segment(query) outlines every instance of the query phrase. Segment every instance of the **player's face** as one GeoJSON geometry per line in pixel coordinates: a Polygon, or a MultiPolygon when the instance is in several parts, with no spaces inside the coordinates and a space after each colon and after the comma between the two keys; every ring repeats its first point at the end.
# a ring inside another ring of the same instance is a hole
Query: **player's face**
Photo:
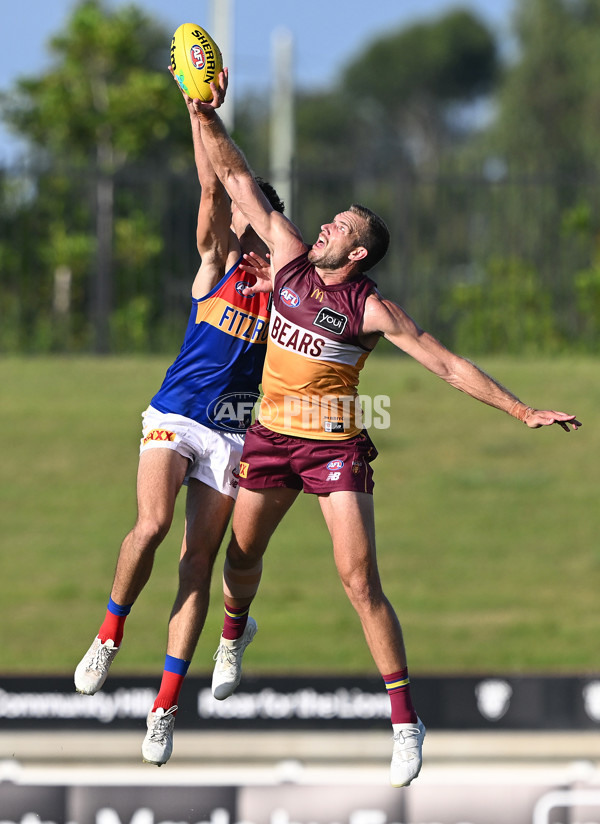
{"type": "Polygon", "coordinates": [[[358,241],[358,232],[360,225],[361,217],[350,211],[346,211],[335,216],[331,223],[323,224],[317,240],[310,250],[308,257],[311,263],[321,268],[336,269],[341,268],[349,263],[349,254],[360,245],[358,241]]]}

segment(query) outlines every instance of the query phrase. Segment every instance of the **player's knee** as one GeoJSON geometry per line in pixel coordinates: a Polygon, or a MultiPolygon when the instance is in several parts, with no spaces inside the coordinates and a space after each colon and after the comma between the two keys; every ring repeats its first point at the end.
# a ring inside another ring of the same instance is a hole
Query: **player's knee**
{"type": "Polygon", "coordinates": [[[171,525],[171,519],[158,516],[154,517],[146,517],[139,519],[134,529],[138,543],[143,546],[151,548],[156,548],[164,539],[168,533],[171,525]]]}
{"type": "Polygon", "coordinates": [[[379,581],[360,571],[354,571],[345,575],[341,575],[342,582],[350,600],[356,609],[360,612],[370,609],[380,601],[383,595],[379,581]]]}
{"type": "Polygon", "coordinates": [[[262,558],[264,551],[262,548],[258,549],[251,545],[241,547],[234,535],[232,536],[226,552],[226,565],[232,569],[236,570],[248,570],[252,569],[261,563],[262,558]]]}
{"type": "Polygon", "coordinates": [[[210,583],[214,562],[214,555],[209,556],[207,553],[185,553],[180,560],[179,567],[179,575],[180,583],[185,583],[188,589],[203,589],[210,583]]]}

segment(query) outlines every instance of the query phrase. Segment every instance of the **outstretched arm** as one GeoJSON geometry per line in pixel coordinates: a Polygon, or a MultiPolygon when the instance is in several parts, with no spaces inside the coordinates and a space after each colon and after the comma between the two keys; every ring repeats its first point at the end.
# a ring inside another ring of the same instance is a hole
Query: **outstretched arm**
{"type": "Polygon", "coordinates": [[[537,428],[556,423],[568,433],[570,425],[576,431],[581,425],[575,416],[551,410],[538,410],[529,406],[470,361],[451,352],[432,336],[418,327],[414,322],[397,304],[374,295],[367,299],[362,334],[367,338],[371,335],[383,335],[396,346],[407,353],[432,372],[456,388],[487,404],[503,411],[523,422],[530,428],[537,428]]]}
{"type": "MultiPolygon", "coordinates": [[[[194,109],[193,100],[180,89],[190,116],[195,161],[201,194],[198,212],[196,239],[201,262],[192,287],[192,296],[198,299],[209,293],[223,276],[227,267],[229,254],[238,257],[239,247],[237,239],[230,229],[231,219],[230,201],[224,188],[210,163],[202,141],[202,130],[194,109]]],[[[169,72],[174,73],[169,65],[169,72]]]]}
{"type": "Polygon", "coordinates": [[[273,208],[257,184],[243,154],[231,139],[216,111],[224,99],[227,83],[227,70],[219,75],[219,87],[212,83],[213,99],[209,104],[198,100],[192,101],[196,116],[201,127],[202,139],[209,161],[225,187],[229,195],[254,229],[267,245],[271,254],[271,259],[276,270],[305,251],[306,247],[297,228],[284,216],[273,208]]]}

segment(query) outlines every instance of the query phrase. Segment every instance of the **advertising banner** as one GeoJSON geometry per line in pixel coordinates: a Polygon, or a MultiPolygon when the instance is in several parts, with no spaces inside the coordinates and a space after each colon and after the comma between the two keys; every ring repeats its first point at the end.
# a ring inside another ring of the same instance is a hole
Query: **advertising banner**
{"type": "MultiPolygon", "coordinates": [[[[237,691],[224,702],[212,699],[209,678],[188,676],[180,697],[177,729],[219,729],[223,728],[256,729],[389,729],[389,700],[379,678],[306,676],[300,677],[245,677],[237,691]]],[[[412,692],[415,704],[430,730],[591,730],[600,728],[600,677],[473,677],[412,677],[412,692]]],[[[98,728],[137,729],[153,702],[158,684],[157,679],[111,677],[101,692],[93,696],[75,693],[71,677],[22,678],[18,677],[0,677],[0,730],[61,728],[65,729],[98,728]]]]}

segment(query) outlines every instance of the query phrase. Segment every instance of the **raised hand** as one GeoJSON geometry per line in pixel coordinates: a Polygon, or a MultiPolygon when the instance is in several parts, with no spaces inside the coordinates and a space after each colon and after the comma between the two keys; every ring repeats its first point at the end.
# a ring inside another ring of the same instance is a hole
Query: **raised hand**
{"type": "Polygon", "coordinates": [[[191,114],[209,113],[220,107],[224,102],[228,85],[228,68],[224,68],[219,74],[218,81],[216,85],[214,81],[210,83],[210,88],[213,95],[212,100],[206,101],[191,98],[181,87],[177,81],[175,75],[171,66],[169,64],[168,69],[175,81],[191,114]]]}
{"type": "MultiPolygon", "coordinates": [[[[248,254],[244,254],[242,262],[238,267],[241,271],[254,277],[257,281],[254,285],[243,290],[243,294],[250,295],[259,292],[268,292],[272,291],[272,274],[270,261],[262,257],[255,252],[251,252],[248,254]]],[[[266,256],[270,259],[270,254],[266,256]]]]}

